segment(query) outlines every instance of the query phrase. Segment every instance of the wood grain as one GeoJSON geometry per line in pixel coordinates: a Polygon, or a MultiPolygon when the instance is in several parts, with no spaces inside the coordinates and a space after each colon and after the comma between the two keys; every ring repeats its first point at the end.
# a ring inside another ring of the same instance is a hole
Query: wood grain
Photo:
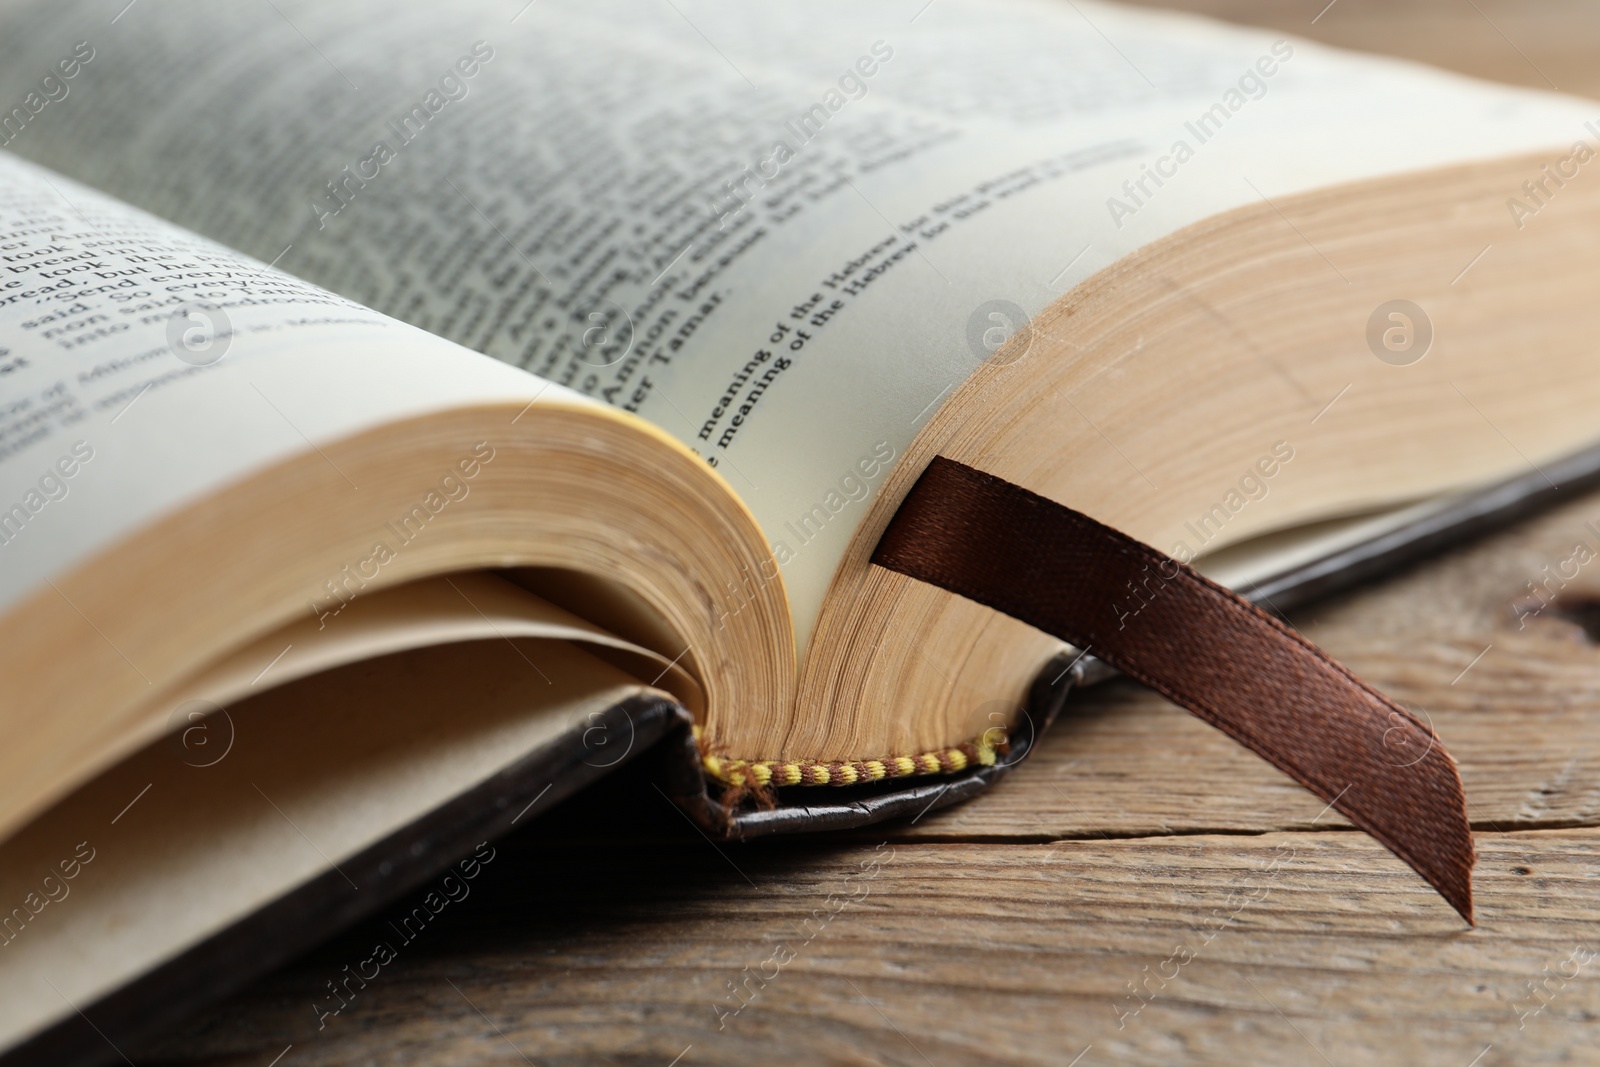
{"type": "Polygon", "coordinates": [[[382,921],[265,982],[183,1038],[135,1061],[261,1064],[292,1043],[292,1064],[531,1063],[696,1063],[1065,1064],[1090,1045],[1089,1063],[1319,1063],[1415,1062],[1466,1065],[1491,1044],[1480,1064],[1559,1062],[1600,1004],[1599,958],[1568,961],[1574,948],[1600,947],[1600,914],[1593,908],[1600,844],[1592,830],[1484,835],[1479,872],[1481,927],[1469,931],[1409,871],[1360,834],[1336,832],[1069,842],[1048,846],[930,843],[884,847],[816,843],[718,853],[692,838],[629,852],[578,842],[556,851],[528,842],[497,860],[476,898],[423,935],[319,1033],[313,1005],[325,981],[393,935],[382,921]],[[1554,977],[1540,1000],[1528,987],[1548,970],[1554,977]]]}
{"type": "MultiPolygon", "coordinates": [[[[867,835],[717,848],[699,836],[637,775],[569,805],[507,841],[469,899],[448,909],[321,1030],[313,1006],[346,965],[362,960],[413,902],[338,939],[150,1048],[124,1050],[143,1065],[631,1064],[652,1067],[716,1063],[967,1064],[1447,1064],[1455,1067],[1600,1062],[1592,1024],[1599,1011],[1600,889],[1600,650],[1584,630],[1586,596],[1600,601],[1600,560],[1563,591],[1569,603],[1519,623],[1515,602],[1580,540],[1599,550],[1600,495],[1293,619],[1312,639],[1402,701],[1425,710],[1460,762],[1479,842],[1477,930],[1468,930],[1408,869],[1282,776],[1179,709],[1124,683],[1082,693],[1030,763],[977,803],[867,835]],[[763,984],[749,972],[772,974],[783,945],[796,954],[763,984]]],[[[1169,5],[1528,85],[1600,95],[1600,8],[1585,0],[1528,5],[1510,0],[1163,0],[1169,5]]]]}
{"type": "Polygon", "coordinates": [[[1600,9],[1589,0],[1543,0],[1538,4],[1517,0],[1150,0],[1130,0],[1138,6],[1175,9],[1245,24],[1263,26],[1342,47],[1393,55],[1504,82],[1589,96],[1600,96],[1600,65],[1594,64],[1594,43],[1600,36],[1600,9]]]}

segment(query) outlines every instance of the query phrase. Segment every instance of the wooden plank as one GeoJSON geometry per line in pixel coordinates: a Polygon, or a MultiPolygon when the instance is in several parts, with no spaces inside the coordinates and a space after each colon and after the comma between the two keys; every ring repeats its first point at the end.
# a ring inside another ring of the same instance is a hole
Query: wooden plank
{"type": "Polygon", "coordinates": [[[340,1064],[473,1063],[684,1063],[1066,1064],[1091,1045],[1082,1063],[1364,1063],[1519,1064],[1560,1061],[1600,1008],[1600,957],[1573,950],[1600,949],[1600,914],[1594,907],[1600,831],[1586,829],[1483,836],[1479,875],[1480,927],[1469,931],[1415,876],[1362,834],[1335,832],[1069,842],[1040,846],[933,843],[881,847],[819,843],[714,850],[695,836],[637,851],[592,843],[555,847],[533,835],[502,851],[469,897],[426,929],[319,1031],[314,1001],[334,1005],[324,985],[398,935],[380,920],[281,973],[160,1048],[130,1053],[138,1063],[265,1064],[291,1043],[293,1067],[340,1064]]]}
{"type": "Polygon", "coordinates": [[[1593,63],[1594,41],[1600,34],[1600,9],[1588,0],[1544,0],[1536,4],[1519,0],[1313,0],[1131,0],[1139,6],[1178,9],[1245,24],[1270,27],[1291,34],[1357,50],[1389,54],[1500,81],[1591,96],[1600,96],[1600,66],[1593,63]]]}
{"type": "MultiPolygon", "coordinates": [[[[1575,619],[1600,598],[1600,531],[1600,494],[1594,494],[1513,530],[1292,618],[1301,631],[1361,675],[1430,720],[1460,764],[1474,826],[1488,828],[1600,825],[1600,649],[1575,619]],[[1560,592],[1567,602],[1528,616],[1529,587],[1572,559],[1580,542],[1595,555],[1560,592]]],[[[1344,823],[1341,818],[1286,777],[1199,720],[1147,691],[1121,682],[1071,695],[1068,712],[1044,740],[1037,755],[981,802],[933,814],[906,831],[909,836],[966,839],[1293,829],[1344,823]]],[[[1415,755],[1398,749],[1394,758],[1403,763],[1415,755]]]]}

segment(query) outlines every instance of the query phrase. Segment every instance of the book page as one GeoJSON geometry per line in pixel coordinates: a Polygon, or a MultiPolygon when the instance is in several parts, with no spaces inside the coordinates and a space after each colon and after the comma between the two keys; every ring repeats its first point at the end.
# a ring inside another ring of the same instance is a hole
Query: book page
{"type": "MultiPolygon", "coordinates": [[[[0,1047],[6,1047],[94,1002],[322,876],[350,877],[359,890],[380,891],[350,859],[421,821],[508,772],[521,783],[529,756],[583,737],[588,767],[604,768],[619,756],[602,748],[606,710],[651,690],[580,648],[559,641],[497,638],[428,647],[357,663],[261,692],[229,707],[227,716],[190,728],[227,747],[220,755],[184,733],[152,743],[109,770],[0,845],[0,891],[25,918],[0,926],[0,1047]],[[543,662],[550,684],[529,687],[525,677],[529,655],[543,662]]],[[[473,887],[452,878],[452,903],[465,899],[473,887]]],[[[427,839],[436,848],[446,831],[436,828],[427,839]]],[[[480,862],[495,855],[487,844],[476,853],[480,862]]],[[[501,778],[497,789],[508,792],[516,787],[501,778]]]]}
{"type": "MultiPolygon", "coordinates": [[[[0,611],[64,570],[166,511],[263,466],[372,425],[457,402],[537,397],[543,383],[279,272],[7,154],[0,153],[0,611]]],[[[570,393],[551,385],[547,399],[570,393]]]]}
{"type": "Polygon", "coordinates": [[[96,50],[68,94],[8,133],[8,146],[345,296],[659,424],[721,470],[762,522],[788,587],[802,649],[843,549],[889,467],[944,397],[1032,316],[1089,276],[1147,243],[1215,213],[1339,181],[1576,142],[1595,108],[1570,99],[1508,88],[1207,22],[1083,2],[847,4],[455,3],[446,12],[363,1],[344,5],[140,5],[110,22],[102,6],[39,4],[0,17],[0,101],[25,94],[32,66],[85,40],[96,50]]]}

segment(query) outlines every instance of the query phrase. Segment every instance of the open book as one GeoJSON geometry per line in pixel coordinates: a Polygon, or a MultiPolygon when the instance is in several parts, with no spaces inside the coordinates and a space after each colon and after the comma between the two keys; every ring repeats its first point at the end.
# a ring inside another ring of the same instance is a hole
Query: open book
{"type": "Polygon", "coordinates": [[[690,710],[711,773],[779,787],[944,773],[984,762],[1059,640],[948,592],[869,564],[879,537],[932,457],[950,457],[1062,502],[1239,588],[1438,513],[1457,493],[1545,467],[1596,439],[1600,184],[1587,172],[1600,145],[1600,106],[1195,20],[1080,2],[895,7],[787,2],[709,9],[630,3],[401,5],[16,4],[0,15],[0,583],[0,717],[0,1046],[105,1054],[78,1015],[317,878],[361,882],[344,863],[555,743],[673,703],[690,710]]]}

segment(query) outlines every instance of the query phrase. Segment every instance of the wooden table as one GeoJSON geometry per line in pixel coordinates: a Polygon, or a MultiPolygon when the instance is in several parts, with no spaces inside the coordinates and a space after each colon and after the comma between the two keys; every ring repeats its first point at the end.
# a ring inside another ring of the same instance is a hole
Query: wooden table
{"type": "MultiPolygon", "coordinates": [[[[313,1004],[387,932],[388,916],[367,923],[133,1057],[136,1063],[241,1065],[295,1067],[340,1064],[910,1064],[1442,1064],[1455,1067],[1600,1061],[1600,620],[1600,563],[1585,569],[1566,591],[1566,604],[1519,623],[1513,606],[1531,580],[1583,542],[1600,551],[1600,495],[1293,619],[1312,639],[1403,702],[1425,710],[1460,761],[1480,851],[1476,876],[1479,928],[1469,929],[1401,863],[1287,779],[1184,712],[1124,682],[1079,695],[1033,760],[987,797],[955,810],[857,835],[719,848],[703,838],[636,773],[506,840],[469,899],[449,908],[320,1031],[313,1004]]],[[[1600,95],[1600,5],[1565,0],[1526,7],[1508,0],[1339,0],[1311,24],[1325,1],[1187,0],[1183,7],[1515,81],[1600,95]]]]}

